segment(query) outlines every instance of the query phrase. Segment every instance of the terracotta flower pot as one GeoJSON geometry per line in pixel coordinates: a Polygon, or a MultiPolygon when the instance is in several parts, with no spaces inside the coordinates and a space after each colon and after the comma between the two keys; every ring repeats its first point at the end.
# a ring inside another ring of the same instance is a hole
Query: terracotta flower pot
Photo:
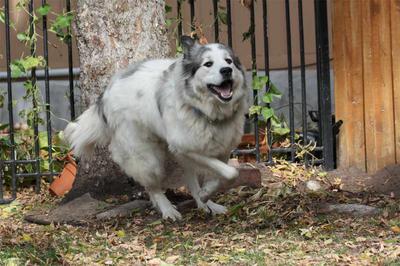
{"type": "Polygon", "coordinates": [[[66,163],[64,167],[64,168],[60,174],[51,184],[49,188],[51,194],[58,196],[62,196],[68,192],[71,189],[74,182],[77,171],[77,165],[76,163],[70,154],[68,154],[66,158],[66,163]]]}
{"type": "MultiPolygon", "coordinates": [[[[239,143],[239,148],[241,148],[245,149],[251,147],[255,147],[256,139],[254,134],[244,134],[242,137],[240,145],[239,143]]],[[[269,150],[270,150],[266,140],[265,131],[261,129],[259,129],[259,144],[260,152],[263,156],[263,154],[268,154],[269,150]]],[[[242,162],[254,162],[255,160],[255,155],[251,154],[244,154],[239,157],[239,161],[242,162]]]]}

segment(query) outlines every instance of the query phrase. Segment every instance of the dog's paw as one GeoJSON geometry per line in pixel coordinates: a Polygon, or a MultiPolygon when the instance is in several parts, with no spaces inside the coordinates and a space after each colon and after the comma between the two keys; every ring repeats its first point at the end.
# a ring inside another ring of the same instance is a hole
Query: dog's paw
{"type": "Polygon", "coordinates": [[[211,210],[206,203],[200,202],[202,203],[198,202],[197,201],[197,205],[198,209],[204,211],[206,213],[210,213],[211,211],[211,210]]]}
{"type": "Polygon", "coordinates": [[[231,166],[227,166],[229,167],[226,167],[225,173],[225,177],[229,180],[231,180],[236,179],[239,175],[239,171],[235,168],[231,166]]]}
{"type": "Polygon", "coordinates": [[[206,204],[209,210],[211,210],[212,215],[224,214],[228,211],[226,207],[222,205],[212,202],[214,201],[208,200],[206,204]]]}
{"type": "Polygon", "coordinates": [[[182,219],[182,215],[171,205],[171,207],[166,209],[162,210],[162,215],[163,219],[167,220],[170,219],[173,221],[180,220],[182,219]]]}

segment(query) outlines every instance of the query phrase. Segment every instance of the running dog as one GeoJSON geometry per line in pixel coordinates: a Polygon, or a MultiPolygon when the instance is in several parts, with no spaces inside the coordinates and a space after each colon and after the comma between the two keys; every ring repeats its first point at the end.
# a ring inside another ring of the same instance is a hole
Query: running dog
{"type": "Polygon", "coordinates": [[[188,36],[182,36],[183,55],[174,59],[166,59],[146,60],[132,65],[115,75],[107,88],[95,104],[85,111],[76,121],[69,123],[64,133],[77,157],[89,157],[97,146],[108,146],[112,158],[126,173],[145,188],[153,204],[161,213],[164,219],[181,220],[181,215],[164,194],[169,182],[165,169],[166,161],[171,158],[178,163],[184,172],[182,180],[195,200],[199,208],[214,214],[226,213],[226,208],[207,199],[218,187],[219,179],[232,180],[238,176],[238,171],[227,163],[231,152],[240,142],[249,105],[249,94],[242,65],[229,47],[216,43],[202,45],[188,36]]]}

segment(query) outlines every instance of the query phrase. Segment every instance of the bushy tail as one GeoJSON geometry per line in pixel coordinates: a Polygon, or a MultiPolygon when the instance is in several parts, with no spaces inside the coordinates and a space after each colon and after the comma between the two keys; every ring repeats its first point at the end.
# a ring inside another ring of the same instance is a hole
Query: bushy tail
{"type": "Polygon", "coordinates": [[[93,154],[95,146],[103,146],[109,143],[109,136],[106,124],[103,119],[99,114],[97,104],[93,105],[82,114],[78,118],[75,122],[70,122],[67,126],[64,131],[64,135],[71,147],[75,156],[80,157],[91,157],[93,154]]]}

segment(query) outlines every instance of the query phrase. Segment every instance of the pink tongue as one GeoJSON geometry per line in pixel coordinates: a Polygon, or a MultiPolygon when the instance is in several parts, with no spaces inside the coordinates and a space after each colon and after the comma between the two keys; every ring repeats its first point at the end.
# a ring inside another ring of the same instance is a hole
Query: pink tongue
{"type": "Polygon", "coordinates": [[[221,94],[221,96],[225,97],[229,97],[231,94],[231,90],[230,86],[225,86],[221,87],[216,87],[217,91],[221,94]]]}

